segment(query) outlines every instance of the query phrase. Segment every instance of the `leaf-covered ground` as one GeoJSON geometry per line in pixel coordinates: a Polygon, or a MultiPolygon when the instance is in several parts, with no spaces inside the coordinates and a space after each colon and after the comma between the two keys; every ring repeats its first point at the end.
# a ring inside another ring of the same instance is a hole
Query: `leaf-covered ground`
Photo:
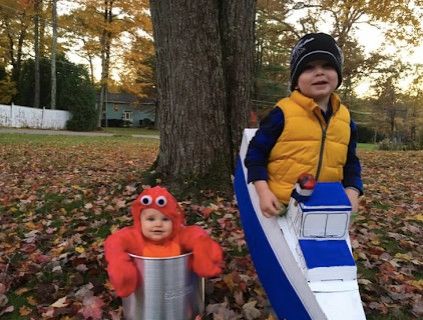
{"type": "MultiPolygon", "coordinates": [[[[103,252],[103,241],[110,232],[132,222],[127,209],[142,187],[139,183],[142,173],[154,162],[158,147],[155,141],[131,138],[45,137],[30,138],[3,134],[0,138],[0,318],[5,319],[120,319],[122,315],[120,299],[116,298],[107,280],[103,252]]],[[[365,179],[366,195],[362,198],[360,214],[356,219],[351,230],[355,256],[358,262],[361,293],[368,319],[417,319],[423,316],[422,295],[422,231],[423,179],[422,174],[423,152],[395,152],[361,151],[365,179]]],[[[207,281],[207,319],[273,319],[264,293],[258,281],[244,242],[236,205],[232,199],[225,199],[205,190],[202,202],[179,198],[185,209],[189,223],[196,223],[209,230],[213,237],[221,243],[225,251],[225,269],[223,276],[207,281]]]]}

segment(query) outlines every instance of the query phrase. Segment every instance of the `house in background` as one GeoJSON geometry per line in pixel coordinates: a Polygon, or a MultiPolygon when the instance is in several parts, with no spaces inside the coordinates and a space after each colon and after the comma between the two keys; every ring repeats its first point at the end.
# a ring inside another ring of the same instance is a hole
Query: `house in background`
{"type": "MultiPolygon", "coordinates": [[[[106,96],[106,108],[105,113],[103,110],[102,126],[119,127],[149,127],[154,126],[156,109],[156,100],[152,99],[141,99],[136,96],[129,93],[112,93],[108,92],[106,96]],[[106,123],[106,118],[107,120],[107,126],[106,123]]],[[[97,95],[97,106],[100,101],[100,95],[97,95]]]]}

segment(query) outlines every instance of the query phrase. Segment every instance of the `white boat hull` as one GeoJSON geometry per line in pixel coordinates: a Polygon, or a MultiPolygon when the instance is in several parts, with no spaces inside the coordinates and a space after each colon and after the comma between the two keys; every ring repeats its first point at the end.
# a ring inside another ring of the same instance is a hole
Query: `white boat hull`
{"type": "MultiPolygon", "coordinates": [[[[298,320],[306,319],[323,320],[361,320],[366,319],[360,297],[356,276],[356,269],[354,261],[347,257],[348,263],[335,266],[320,266],[307,269],[304,257],[298,248],[298,240],[292,231],[292,227],[286,217],[278,218],[267,218],[262,215],[254,186],[246,181],[247,171],[243,163],[250,139],[255,134],[255,129],[245,129],[235,175],[235,191],[247,244],[259,278],[266,292],[273,309],[279,319],[298,320]],[[325,279],[326,274],[337,274],[342,274],[339,279],[333,279],[322,281],[317,279],[325,279]]],[[[350,255],[349,236],[346,235],[341,242],[330,242],[329,245],[341,245],[343,240],[348,246],[347,250],[350,255]]]]}

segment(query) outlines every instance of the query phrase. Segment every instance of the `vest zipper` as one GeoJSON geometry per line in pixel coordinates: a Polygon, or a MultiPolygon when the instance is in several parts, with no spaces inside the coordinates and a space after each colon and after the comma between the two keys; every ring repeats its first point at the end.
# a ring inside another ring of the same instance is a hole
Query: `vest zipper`
{"type": "Polygon", "coordinates": [[[321,144],[319,153],[319,157],[316,174],[315,178],[317,182],[318,180],[320,175],[323,159],[323,155],[324,147],[326,139],[326,135],[329,124],[331,117],[328,120],[326,124],[326,127],[323,127],[323,125],[319,117],[316,115],[317,119],[318,118],[320,126],[321,126],[322,132],[321,144]]]}

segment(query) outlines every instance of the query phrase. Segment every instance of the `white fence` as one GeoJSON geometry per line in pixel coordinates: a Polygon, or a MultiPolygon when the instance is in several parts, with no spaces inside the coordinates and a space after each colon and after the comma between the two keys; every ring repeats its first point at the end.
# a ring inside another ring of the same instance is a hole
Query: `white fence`
{"type": "Polygon", "coordinates": [[[42,109],[13,105],[0,105],[0,126],[7,127],[14,127],[18,128],[23,127],[27,128],[50,129],[66,129],[66,122],[70,119],[71,115],[69,111],[59,110],[42,109]]]}

